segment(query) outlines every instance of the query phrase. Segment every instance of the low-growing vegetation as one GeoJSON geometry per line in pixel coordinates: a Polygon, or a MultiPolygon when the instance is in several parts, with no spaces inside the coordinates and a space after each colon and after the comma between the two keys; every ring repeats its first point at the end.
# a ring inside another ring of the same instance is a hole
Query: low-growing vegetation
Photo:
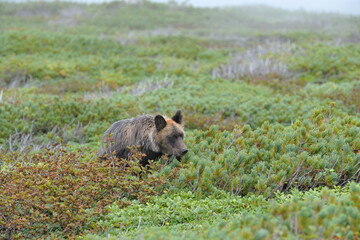
{"type": "Polygon", "coordinates": [[[165,4],[142,1],[87,4],[63,2],[0,3],[0,239],[134,239],[360,239],[360,94],[360,27],[360,17],[335,14],[322,14],[276,9],[264,6],[249,6],[229,8],[199,8],[172,2],[165,4]],[[144,169],[137,164],[142,155],[135,148],[130,161],[112,159],[105,161],[96,157],[103,133],[116,121],[145,113],[170,115],[180,108],[184,114],[185,142],[189,150],[181,161],[165,156],[144,169]]]}
{"type": "MultiPolygon", "coordinates": [[[[203,200],[196,200],[195,196],[188,193],[183,193],[165,198],[156,198],[145,206],[136,208],[128,207],[122,209],[112,208],[112,214],[108,216],[113,227],[120,222],[125,225],[121,228],[115,228],[107,234],[111,240],[119,236],[131,238],[156,239],[274,239],[315,239],[322,238],[357,239],[359,235],[359,199],[360,189],[359,184],[350,184],[348,189],[342,192],[326,189],[319,189],[305,193],[293,191],[288,195],[278,194],[277,198],[269,202],[260,196],[244,198],[230,197],[222,197],[221,199],[207,198],[203,200]],[[151,219],[140,217],[142,216],[151,216],[151,219]],[[192,210],[192,214],[189,214],[188,210],[192,210]],[[138,229],[143,226],[143,231],[138,229]],[[205,222],[204,219],[212,219],[205,222]],[[131,217],[126,214],[131,213],[131,217]]],[[[89,234],[85,239],[98,239],[100,238],[89,234]]],[[[104,221],[105,225],[110,223],[109,221],[104,221]]]]}
{"type": "Polygon", "coordinates": [[[106,162],[100,162],[97,158],[82,151],[67,151],[63,149],[47,150],[29,155],[14,153],[5,155],[2,160],[5,165],[2,169],[0,176],[0,190],[2,194],[0,201],[1,216],[0,221],[0,236],[5,239],[18,238],[36,238],[40,236],[55,236],[59,234],[64,237],[74,236],[80,233],[85,229],[101,229],[96,222],[102,219],[101,215],[107,212],[106,206],[111,203],[116,203],[120,208],[129,205],[131,199],[136,199],[143,203],[147,201],[151,195],[157,194],[157,190],[163,183],[165,179],[147,175],[141,174],[142,168],[136,163],[141,156],[134,151],[131,161],[120,161],[113,159],[106,162]]]}

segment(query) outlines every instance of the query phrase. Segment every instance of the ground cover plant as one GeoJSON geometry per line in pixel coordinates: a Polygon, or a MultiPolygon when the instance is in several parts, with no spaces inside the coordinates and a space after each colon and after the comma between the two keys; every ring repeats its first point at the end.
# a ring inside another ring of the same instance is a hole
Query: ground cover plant
{"type": "Polygon", "coordinates": [[[45,150],[40,153],[29,156],[14,153],[3,157],[3,162],[8,163],[0,178],[2,194],[1,203],[1,238],[36,238],[43,235],[51,236],[59,230],[64,238],[81,233],[84,228],[96,228],[96,222],[91,221],[91,219],[106,212],[105,206],[110,203],[117,202],[119,206],[125,206],[129,204],[127,199],[138,199],[143,202],[151,195],[157,193],[152,189],[162,184],[163,179],[148,178],[144,175],[140,178],[140,169],[136,162],[138,158],[135,153],[132,161],[127,162],[114,160],[107,163],[101,163],[94,158],[87,158],[81,151],[75,152],[67,152],[63,150],[45,150]]]}
{"type": "Polygon", "coordinates": [[[143,239],[233,239],[312,238],[360,239],[359,219],[360,175],[360,71],[360,17],[281,10],[263,6],[248,6],[232,8],[199,8],[172,2],[165,4],[138,1],[133,3],[115,2],[95,5],[61,2],[0,3],[0,238],[16,239],[61,238],[96,239],[110,238],[143,239]],[[102,161],[96,157],[104,131],[115,121],[145,113],[172,115],[179,108],[184,114],[186,141],[189,152],[180,162],[166,156],[142,170],[136,163],[141,155],[135,148],[130,163],[117,160],[102,161]]]}

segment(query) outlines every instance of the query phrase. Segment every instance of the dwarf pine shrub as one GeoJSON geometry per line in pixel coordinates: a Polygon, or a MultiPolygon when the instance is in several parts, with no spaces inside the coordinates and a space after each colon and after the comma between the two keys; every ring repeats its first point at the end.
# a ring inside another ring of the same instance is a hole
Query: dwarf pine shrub
{"type": "Polygon", "coordinates": [[[296,121],[293,125],[287,127],[277,124],[264,123],[260,128],[254,129],[247,125],[236,128],[231,132],[225,131],[219,131],[216,127],[212,127],[207,131],[195,131],[188,135],[186,144],[192,146],[191,150],[183,159],[184,166],[179,172],[179,178],[173,182],[174,189],[183,188],[203,194],[212,194],[224,190],[233,194],[244,195],[251,193],[271,198],[276,190],[286,191],[292,188],[297,188],[301,190],[305,190],[320,186],[329,186],[344,185],[351,180],[360,181],[359,153],[360,147],[359,143],[360,121],[355,117],[331,118],[330,108],[315,110],[309,120],[296,121]]]}
{"type": "MultiPolygon", "coordinates": [[[[320,189],[303,193],[299,192],[294,192],[290,195],[279,195],[279,199],[261,203],[261,208],[258,208],[256,212],[249,211],[241,207],[234,210],[233,204],[224,199],[210,198],[207,213],[214,211],[219,208],[226,211],[218,214],[223,216],[218,219],[216,213],[212,219],[216,221],[202,222],[201,219],[202,213],[199,214],[200,218],[191,225],[184,225],[176,224],[176,212],[181,211],[185,211],[189,206],[198,205],[200,210],[203,202],[195,199],[187,205],[176,204],[176,195],[167,201],[175,202],[172,206],[175,209],[166,213],[166,210],[161,208],[157,200],[153,203],[138,209],[134,210],[130,207],[129,211],[134,213],[135,215],[145,211],[152,212],[151,207],[154,207],[163,213],[169,223],[160,228],[156,223],[149,227],[145,223],[144,228],[141,233],[111,232],[111,235],[116,237],[129,236],[140,239],[163,239],[161,238],[177,239],[274,239],[323,238],[356,239],[360,237],[359,221],[360,213],[359,199],[360,195],[360,188],[359,184],[352,183],[348,185],[348,190],[341,193],[326,188],[322,190],[320,189]],[[212,202],[218,202],[215,206],[212,202]]],[[[120,221],[120,211],[124,213],[122,209],[113,212],[111,216],[119,216],[113,218],[120,221]]],[[[239,207],[245,200],[249,205],[251,197],[238,199],[239,207]]],[[[90,235],[84,239],[92,239],[90,235]]],[[[155,219],[155,213],[152,213],[155,219]]]]}

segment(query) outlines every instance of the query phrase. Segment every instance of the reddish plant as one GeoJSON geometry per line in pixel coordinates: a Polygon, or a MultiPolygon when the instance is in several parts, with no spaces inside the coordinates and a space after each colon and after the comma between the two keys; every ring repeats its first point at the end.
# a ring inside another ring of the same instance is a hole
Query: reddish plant
{"type": "Polygon", "coordinates": [[[11,239],[53,236],[72,237],[87,229],[93,229],[97,226],[94,220],[99,220],[106,211],[106,206],[114,202],[122,206],[128,205],[128,199],[138,199],[144,203],[149,196],[155,194],[163,183],[163,179],[158,179],[145,173],[137,163],[141,153],[135,152],[130,161],[121,161],[117,159],[112,159],[103,163],[97,159],[90,159],[81,152],[70,152],[63,149],[56,150],[45,150],[37,154],[27,155],[16,153],[2,156],[7,168],[0,171],[0,238],[11,239]]]}

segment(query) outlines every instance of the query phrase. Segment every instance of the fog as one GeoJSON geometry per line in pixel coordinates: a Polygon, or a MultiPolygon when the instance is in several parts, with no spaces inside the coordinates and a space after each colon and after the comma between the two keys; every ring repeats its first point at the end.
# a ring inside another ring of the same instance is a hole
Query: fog
{"type": "MultiPolygon", "coordinates": [[[[346,14],[356,15],[360,15],[360,0],[169,0],[180,3],[184,3],[190,5],[198,7],[217,7],[236,6],[247,5],[262,4],[279,8],[290,10],[304,10],[314,12],[328,12],[346,14]]],[[[115,0],[63,0],[66,1],[79,2],[94,3],[111,2],[115,0]]],[[[17,2],[30,1],[28,0],[0,0],[0,1],[17,2]]],[[[168,0],[149,0],[155,2],[161,2],[165,3],[170,1],[168,0]]],[[[137,0],[126,0],[124,1],[132,2],[137,0]]]]}
{"type": "MultiPolygon", "coordinates": [[[[181,0],[177,0],[178,3],[184,2],[193,6],[206,7],[229,6],[255,4],[263,4],[275,7],[291,10],[295,10],[302,9],[307,11],[320,12],[330,12],[347,14],[360,15],[360,0],[187,0],[185,1],[181,0]]],[[[168,0],[152,0],[158,2],[168,2],[168,0]]]]}

